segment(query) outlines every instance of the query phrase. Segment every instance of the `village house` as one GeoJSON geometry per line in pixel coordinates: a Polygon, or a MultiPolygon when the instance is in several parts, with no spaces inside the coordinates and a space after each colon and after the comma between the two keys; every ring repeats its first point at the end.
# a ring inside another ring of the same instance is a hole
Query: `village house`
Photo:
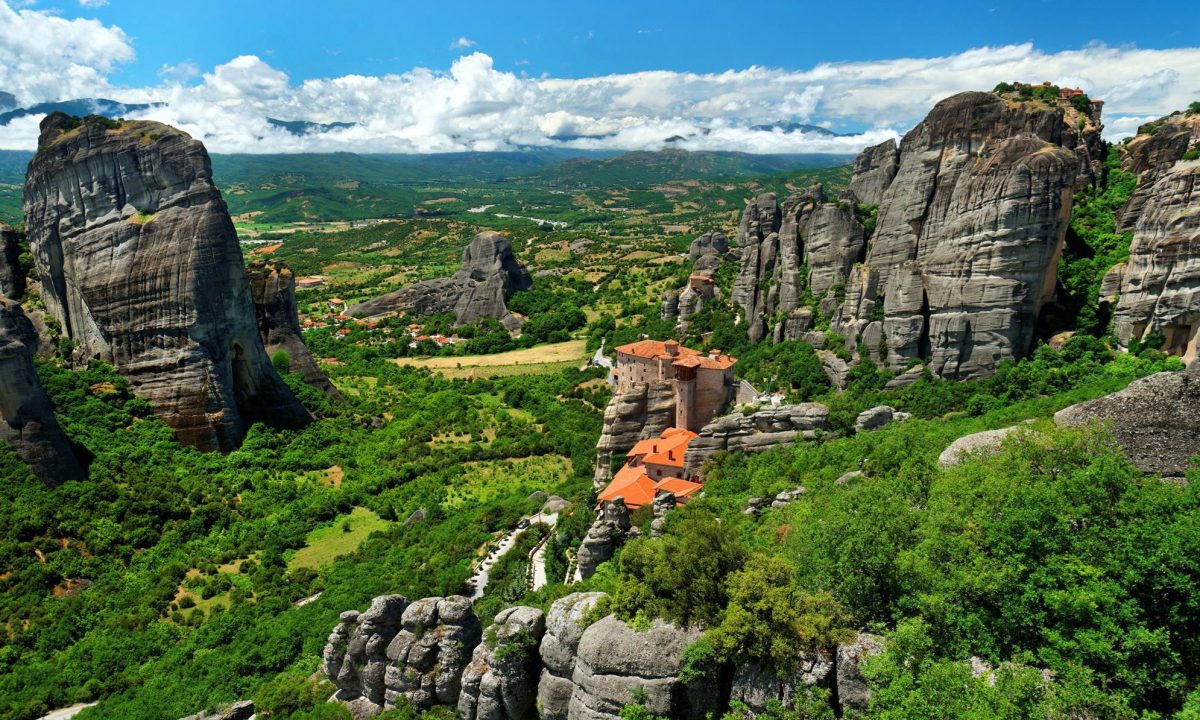
{"type": "Polygon", "coordinates": [[[697,432],[714,417],[724,411],[732,397],[735,388],[734,367],[736,360],[717,349],[710,350],[707,354],[685,347],[673,340],[659,341],[647,339],[616,347],[616,393],[627,393],[640,384],[667,382],[673,386],[675,405],[675,427],[697,432]]]}
{"type": "Polygon", "coordinates": [[[607,486],[598,495],[599,501],[608,501],[619,497],[623,499],[627,507],[634,509],[652,503],[657,495],[668,492],[674,494],[677,502],[685,503],[703,489],[703,484],[683,478],[684,460],[688,445],[699,435],[684,428],[672,427],[664,431],[659,437],[646,439],[639,442],[628,452],[626,463],[607,486]]]}

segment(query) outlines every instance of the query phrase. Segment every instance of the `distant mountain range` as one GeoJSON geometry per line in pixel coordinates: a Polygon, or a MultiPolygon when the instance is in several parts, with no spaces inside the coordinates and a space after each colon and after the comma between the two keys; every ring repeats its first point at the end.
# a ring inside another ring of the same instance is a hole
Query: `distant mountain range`
{"type": "Polygon", "coordinates": [[[73,115],[87,115],[94,114],[112,118],[123,117],[159,105],[154,103],[125,103],[103,98],[89,98],[39,103],[25,107],[19,107],[14,96],[5,92],[0,93],[0,118],[0,125],[5,125],[17,118],[32,115],[42,116],[58,111],[73,115]],[[10,109],[5,109],[6,103],[10,109]]]}

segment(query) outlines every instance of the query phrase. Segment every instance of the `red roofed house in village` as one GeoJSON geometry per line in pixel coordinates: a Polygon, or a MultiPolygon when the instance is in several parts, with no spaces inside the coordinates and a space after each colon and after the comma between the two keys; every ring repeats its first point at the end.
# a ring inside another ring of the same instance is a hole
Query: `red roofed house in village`
{"type": "Polygon", "coordinates": [[[678,502],[685,502],[703,488],[702,484],[683,479],[684,457],[689,443],[698,436],[689,430],[673,427],[666,430],[658,437],[639,441],[629,453],[626,464],[598,495],[599,501],[607,501],[620,497],[631,510],[651,503],[658,494],[665,492],[674,493],[678,502]]]}
{"type": "Polygon", "coordinates": [[[707,354],[682,346],[674,340],[660,341],[647,339],[617,347],[616,393],[630,392],[639,383],[670,382],[674,387],[676,416],[674,426],[697,432],[715,416],[723,411],[733,396],[735,382],[733,369],[737,360],[714,349],[707,354]]]}

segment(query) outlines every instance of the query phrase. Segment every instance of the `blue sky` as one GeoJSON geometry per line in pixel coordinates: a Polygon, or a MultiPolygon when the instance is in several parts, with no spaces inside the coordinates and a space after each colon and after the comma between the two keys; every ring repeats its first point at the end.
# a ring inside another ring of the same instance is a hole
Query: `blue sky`
{"type": "Polygon", "coordinates": [[[450,44],[465,37],[494,59],[496,68],[571,77],[661,69],[706,73],[753,66],[805,68],[819,63],[949,55],[971,48],[1032,42],[1046,52],[1080,48],[1091,43],[1160,49],[1197,43],[1200,32],[1200,3],[1184,0],[1154,2],[1154,12],[1143,12],[1127,0],[986,2],[784,2],[759,4],[760,12],[748,11],[749,4],[707,0],[659,2],[544,2],[414,2],[279,0],[215,0],[202,4],[112,0],[105,6],[92,8],[71,4],[38,3],[39,7],[57,7],[65,17],[95,17],[120,26],[134,39],[139,62],[122,69],[114,78],[132,84],[152,84],[160,67],[190,61],[205,69],[246,53],[260,56],[296,78],[404,72],[415,66],[445,68],[457,56],[450,44]]]}
{"type": "MultiPolygon", "coordinates": [[[[1200,3],[1169,0],[1148,6],[1123,1],[1055,2],[797,3],[749,4],[721,2],[419,2],[212,0],[204,4],[108,0],[0,0],[0,87],[25,105],[51,100],[103,97],[154,105],[138,116],[173,123],[220,152],[368,151],[427,152],[557,146],[592,149],[654,149],[663,147],[758,152],[851,152],[906,132],[937,102],[961,90],[988,90],[1000,81],[1053,81],[1105,99],[1106,136],[1116,139],[1135,131],[1137,125],[1200,99],[1200,3]],[[271,124],[270,118],[349,125],[299,137],[271,124]],[[841,136],[793,127],[799,123],[820,126],[841,136]]],[[[36,146],[37,120],[31,116],[0,125],[0,149],[36,146]]]]}

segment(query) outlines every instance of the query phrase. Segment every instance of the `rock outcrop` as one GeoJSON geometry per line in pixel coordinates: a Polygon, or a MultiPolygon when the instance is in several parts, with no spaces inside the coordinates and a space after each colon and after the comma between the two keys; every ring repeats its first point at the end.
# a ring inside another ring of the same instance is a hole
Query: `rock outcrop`
{"type": "Polygon", "coordinates": [[[878,206],[882,200],[883,195],[895,176],[899,165],[899,150],[895,140],[890,139],[884,142],[866,149],[859,154],[855,160],[853,178],[850,185],[850,191],[858,202],[867,205],[878,206]]]}
{"type": "Polygon", "coordinates": [[[749,415],[734,413],[718,418],[701,429],[699,436],[690,443],[685,458],[684,476],[689,477],[700,472],[705,461],[717,452],[726,451],[756,452],[791,443],[799,439],[814,439],[818,431],[826,426],[829,411],[826,406],[817,402],[763,408],[749,415]]]}
{"type": "Polygon", "coordinates": [[[719,691],[717,683],[700,681],[689,684],[680,681],[684,649],[699,637],[699,630],[685,630],[656,619],[648,630],[638,632],[613,616],[608,616],[589,626],[580,638],[572,680],[574,686],[569,705],[568,720],[614,720],[623,708],[641,697],[640,703],[652,714],[687,720],[700,720],[720,704],[719,691]]]}
{"type": "Polygon", "coordinates": [[[211,712],[203,712],[185,717],[179,720],[253,720],[256,713],[255,702],[246,700],[236,702],[222,709],[211,712]]]}
{"type": "Polygon", "coordinates": [[[711,232],[698,236],[690,245],[688,258],[692,265],[692,271],[683,290],[670,290],[663,294],[661,318],[665,320],[676,318],[681,329],[686,332],[688,318],[702,310],[712,299],[723,297],[716,285],[716,274],[722,264],[730,257],[728,239],[721,232],[711,232]]]}
{"type": "Polygon", "coordinates": [[[1164,336],[1163,350],[1183,357],[1188,363],[1195,359],[1200,335],[1200,160],[1182,160],[1186,152],[1200,150],[1200,114],[1171,116],[1153,123],[1158,132],[1140,134],[1129,143],[1125,153],[1125,168],[1138,173],[1138,186],[1122,213],[1120,229],[1133,233],[1129,259],[1108,272],[1101,290],[1102,301],[1118,298],[1112,324],[1119,342],[1124,345],[1133,340],[1142,340],[1152,333],[1164,336]]]}
{"type": "Polygon", "coordinates": [[[506,301],[511,294],[532,287],[532,279],[527,270],[517,262],[508,239],[499,233],[487,231],[478,234],[464,250],[460,269],[453,276],[420,282],[348,308],[347,315],[366,317],[401,312],[408,312],[425,315],[452,312],[458,325],[471,323],[486,317],[495,318],[511,329],[519,327],[521,319],[508,311],[506,301]]]}
{"type": "Polygon", "coordinates": [[[321,370],[302,339],[295,294],[295,276],[285,264],[257,261],[249,266],[248,273],[252,296],[254,301],[260,336],[268,355],[272,357],[279,351],[285,352],[290,360],[290,372],[301,374],[305,382],[337,401],[344,402],[344,397],[321,370]]]}
{"type": "Polygon", "coordinates": [[[481,624],[473,612],[470,599],[460,596],[451,596],[444,598],[427,598],[413,602],[403,613],[403,627],[387,647],[387,657],[391,662],[386,671],[385,683],[386,689],[385,698],[387,706],[394,706],[401,696],[416,710],[425,710],[437,704],[454,705],[459,699],[463,672],[482,636],[481,624]]]}
{"type": "Polygon", "coordinates": [[[794,708],[797,694],[805,687],[819,687],[832,690],[834,682],[834,656],[821,652],[814,652],[801,658],[796,672],[790,676],[781,678],[756,663],[741,663],[736,668],[731,689],[731,700],[743,703],[755,714],[767,712],[770,701],[777,701],[787,708],[794,708]]]}
{"type": "Polygon", "coordinates": [[[68,338],[78,343],[75,360],[98,359],[111,364],[129,380],[134,392],[150,401],[182,443],[204,449],[232,450],[239,445],[250,422],[257,420],[296,427],[311,418],[271,366],[260,337],[237,236],[219,191],[213,183],[209,157],[202,144],[174,128],[148,121],[116,123],[99,118],[78,119],[57,112],[42,121],[39,148],[26,177],[24,204],[28,240],[42,283],[41,298],[68,338]]]}
{"type": "Polygon", "coordinates": [[[638,534],[638,530],[632,526],[624,499],[619,497],[603,503],[600,513],[581,542],[576,558],[576,578],[584,581],[593,575],[600,564],[609,560],[614,556],[616,549],[628,539],[638,534]]]}
{"type": "Polygon", "coordinates": [[[84,472],[73,452],[71,445],[54,416],[52,404],[35,372],[33,357],[38,341],[33,327],[18,304],[0,296],[0,435],[27,464],[33,475],[50,485],[82,478],[84,472]]]}
{"type": "MultiPolygon", "coordinates": [[[[781,206],[773,192],[760,195],[746,207],[739,230],[738,245],[741,251],[741,269],[732,291],[732,300],[743,309],[750,340],[757,342],[774,333],[774,317],[795,311],[808,296],[821,299],[835,286],[843,283],[854,263],[860,259],[865,245],[865,230],[856,216],[854,204],[847,200],[830,201],[821,185],[816,185],[787,198],[781,206]]],[[[784,335],[783,340],[798,339],[784,335]]]]}
{"type": "Polygon", "coordinates": [[[952,467],[956,466],[972,455],[989,455],[998,452],[1006,438],[1021,426],[1012,426],[1004,428],[974,433],[958,438],[939,455],[938,462],[941,467],[952,467]]]}
{"type": "Polygon", "coordinates": [[[836,653],[836,682],[837,696],[842,709],[861,712],[867,709],[871,696],[871,690],[861,671],[862,664],[871,657],[882,653],[885,647],[882,637],[861,632],[853,642],[839,644],[836,653]]]}
{"type": "Polygon", "coordinates": [[[376,597],[366,612],[348,611],[341,614],[338,625],[330,636],[324,649],[322,671],[338,689],[338,699],[352,701],[360,697],[381,710],[385,702],[385,676],[389,660],[388,647],[401,628],[402,618],[408,606],[407,598],[397,595],[376,597]]]}
{"type": "Polygon", "coordinates": [[[1160,474],[1165,477],[1184,477],[1189,466],[1191,457],[1200,453],[1200,421],[1194,411],[1200,401],[1200,364],[1194,363],[1184,372],[1163,372],[1136,380],[1122,390],[1107,396],[1077,404],[1059,411],[1054,417],[1056,424],[1074,428],[1094,421],[1106,424],[1128,458],[1143,472],[1160,474]]]}
{"type": "Polygon", "coordinates": [[[943,100],[902,140],[896,174],[880,198],[877,223],[863,267],[850,275],[844,304],[834,313],[831,327],[847,338],[847,347],[885,345],[887,366],[900,368],[913,358],[930,358],[930,370],[940,377],[966,379],[990,376],[1001,361],[1023,357],[1031,345],[1038,313],[1055,288],[1055,272],[1069,222],[1072,192],[1091,181],[1098,157],[1092,157],[1100,127],[1068,106],[1021,102],[988,93],[968,92],[943,100]],[[867,330],[882,321],[878,342],[867,330]]]}
{"type": "Polygon", "coordinates": [[[597,446],[597,463],[593,485],[599,490],[612,478],[612,457],[627,452],[640,440],[658,436],[676,421],[674,389],[669,382],[636,383],[629,392],[614,394],[605,410],[602,430],[597,446]]]}
{"type": "Polygon", "coordinates": [[[462,687],[457,708],[462,720],[532,720],[538,717],[535,703],[541,667],[538,649],[546,630],[546,618],[541,610],[528,607],[514,607],[503,611],[495,617],[495,623],[484,632],[484,641],[476,647],[471,662],[463,672],[462,687]]]}
{"type": "Polygon", "coordinates": [[[25,279],[20,266],[20,249],[19,236],[14,229],[0,222],[0,297],[11,299],[19,299],[25,290],[25,279]]]}
{"type": "Polygon", "coordinates": [[[539,651],[543,666],[537,690],[537,704],[544,720],[567,720],[574,687],[573,681],[578,647],[584,632],[583,617],[607,594],[594,592],[567,595],[553,603],[546,619],[546,629],[539,651]]]}

